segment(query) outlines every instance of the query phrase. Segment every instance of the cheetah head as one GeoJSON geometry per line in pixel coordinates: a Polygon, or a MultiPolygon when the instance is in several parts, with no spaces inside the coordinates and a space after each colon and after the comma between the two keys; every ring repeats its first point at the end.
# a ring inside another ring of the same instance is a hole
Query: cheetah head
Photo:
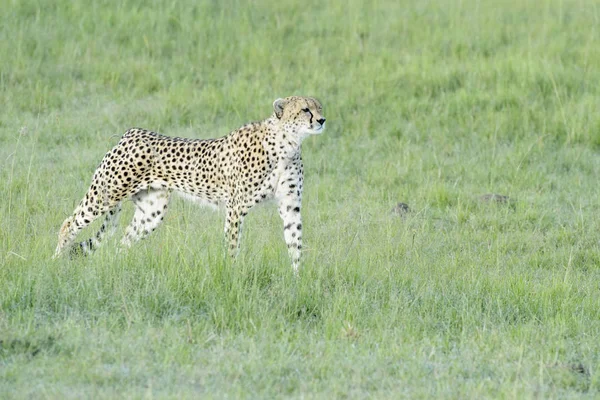
{"type": "Polygon", "coordinates": [[[325,123],[325,119],[322,114],[322,104],[316,99],[311,97],[307,97],[291,96],[293,97],[280,98],[274,101],[273,105],[276,118],[279,120],[283,129],[292,134],[298,135],[302,137],[313,134],[319,134],[323,132],[325,123]]]}

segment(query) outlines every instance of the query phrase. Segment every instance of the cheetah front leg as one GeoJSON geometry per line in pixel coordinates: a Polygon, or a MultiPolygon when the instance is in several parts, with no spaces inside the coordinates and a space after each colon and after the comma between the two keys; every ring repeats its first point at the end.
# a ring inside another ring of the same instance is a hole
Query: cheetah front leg
{"type": "Polygon", "coordinates": [[[227,215],[224,230],[228,246],[228,252],[231,258],[235,258],[239,251],[239,246],[241,234],[241,229],[243,220],[246,215],[248,210],[247,207],[236,204],[232,202],[227,204],[227,215]]]}
{"type": "Polygon", "coordinates": [[[302,171],[301,168],[297,170],[292,170],[289,174],[285,174],[280,181],[276,193],[276,197],[278,201],[279,213],[284,225],[284,235],[292,265],[295,274],[298,274],[302,247],[301,199],[302,191],[302,171]]]}
{"type": "Polygon", "coordinates": [[[284,228],[284,237],[286,242],[294,273],[297,274],[299,270],[302,245],[302,230],[301,215],[300,211],[301,207],[301,202],[299,198],[294,196],[279,198],[279,212],[283,222],[284,228]]]}

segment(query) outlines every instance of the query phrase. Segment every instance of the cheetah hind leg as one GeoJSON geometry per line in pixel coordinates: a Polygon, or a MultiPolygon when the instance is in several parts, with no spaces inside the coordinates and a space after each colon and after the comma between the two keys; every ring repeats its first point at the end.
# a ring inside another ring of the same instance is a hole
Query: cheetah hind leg
{"type": "Polygon", "coordinates": [[[114,208],[107,212],[106,217],[101,227],[95,235],[87,240],[80,242],[76,246],[72,247],[70,252],[71,256],[82,255],[86,255],[90,254],[101,246],[103,241],[114,235],[118,226],[118,223],[121,210],[121,203],[118,203],[114,208]]]}
{"type": "Polygon", "coordinates": [[[72,216],[68,217],[63,223],[59,232],[58,238],[58,242],[53,259],[54,258],[58,258],[62,253],[64,249],[69,247],[73,241],[75,237],[80,231],[99,217],[116,206],[119,202],[104,203],[94,202],[92,201],[93,195],[89,192],[88,192],[75,210],[72,216]]]}
{"type": "Polygon", "coordinates": [[[127,229],[121,243],[123,247],[130,247],[133,243],[146,237],[158,227],[166,214],[168,203],[170,199],[170,191],[166,190],[146,189],[138,192],[132,196],[132,200],[136,206],[133,218],[127,229]]]}

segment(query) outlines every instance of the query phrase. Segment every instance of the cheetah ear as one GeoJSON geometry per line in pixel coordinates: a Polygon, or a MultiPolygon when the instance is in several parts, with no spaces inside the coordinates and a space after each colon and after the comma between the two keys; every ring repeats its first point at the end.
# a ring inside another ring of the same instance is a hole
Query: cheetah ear
{"type": "Polygon", "coordinates": [[[273,107],[276,115],[279,120],[281,118],[283,113],[284,107],[286,104],[286,100],[285,100],[281,98],[277,98],[273,103],[273,107]]]}

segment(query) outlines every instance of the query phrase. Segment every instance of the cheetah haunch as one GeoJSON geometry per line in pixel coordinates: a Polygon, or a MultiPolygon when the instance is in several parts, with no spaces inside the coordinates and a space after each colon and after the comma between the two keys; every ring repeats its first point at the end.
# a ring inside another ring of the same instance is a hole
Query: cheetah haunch
{"type": "Polygon", "coordinates": [[[242,220],[253,205],[274,197],[277,201],[284,228],[284,235],[294,271],[298,272],[302,242],[301,201],[303,182],[303,166],[301,156],[301,142],[310,135],[323,133],[325,121],[319,101],[309,97],[288,97],[274,101],[274,114],[266,120],[245,125],[222,138],[202,140],[169,137],[145,130],[134,128],[127,131],[116,146],[105,155],[95,172],[89,189],[71,217],[67,218],[60,229],[55,258],[71,245],[77,233],[97,218],[106,214],[106,219],[95,236],[73,247],[70,252],[91,253],[109,235],[115,233],[122,201],[130,197],[136,207],[132,221],[127,228],[121,244],[128,247],[134,242],[145,237],[157,228],[165,216],[171,193],[175,191],[204,204],[225,206],[227,215],[224,229],[231,256],[237,255],[242,220]]]}

